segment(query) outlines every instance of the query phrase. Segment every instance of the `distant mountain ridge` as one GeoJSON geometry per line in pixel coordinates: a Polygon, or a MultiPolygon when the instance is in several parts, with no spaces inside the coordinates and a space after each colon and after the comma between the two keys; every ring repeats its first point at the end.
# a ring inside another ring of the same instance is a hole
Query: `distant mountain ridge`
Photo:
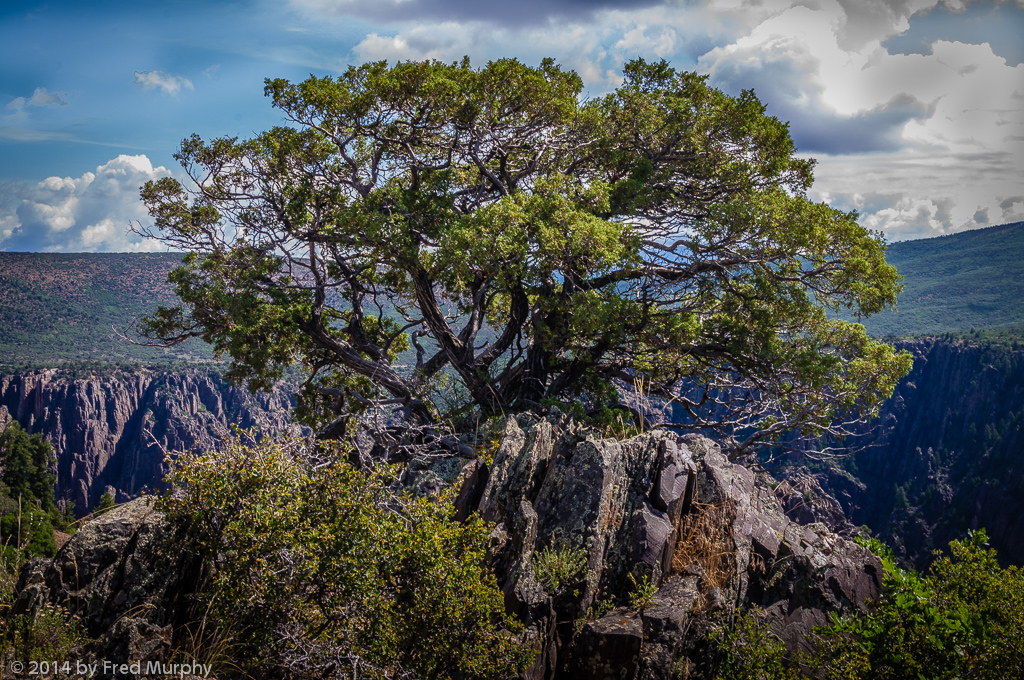
{"type": "Polygon", "coordinates": [[[887,311],[864,320],[865,327],[872,335],[918,336],[968,332],[972,330],[1024,328],[1024,221],[933,238],[892,243],[887,251],[887,261],[895,266],[904,279],[904,289],[898,299],[897,312],[887,311]]]}
{"type": "Polygon", "coordinates": [[[180,253],[108,254],[0,253],[0,365],[33,367],[57,365],[78,361],[143,363],[210,360],[210,349],[199,343],[167,350],[132,345],[118,336],[136,319],[154,311],[159,304],[172,305],[178,300],[167,280],[168,272],[182,261],[180,253]]]}

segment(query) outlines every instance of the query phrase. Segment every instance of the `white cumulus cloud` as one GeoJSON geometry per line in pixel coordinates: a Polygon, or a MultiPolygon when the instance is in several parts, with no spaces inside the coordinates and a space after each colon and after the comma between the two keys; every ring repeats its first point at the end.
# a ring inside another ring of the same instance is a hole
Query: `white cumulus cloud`
{"type": "Polygon", "coordinates": [[[812,196],[842,208],[859,210],[862,224],[886,232],[890,240],[927,237],[1024,218],[1017,202],[1007,200],[1024,192],[1024,107],[1020,107],[1020,93],[1024,91],[1024,65],[1011,66],[988,45],[935,40],[928,55],[889,53],[880,41],[906,26],[905,16],[881,10],[873,14],[850,10],[850,3],[822,3],[815,7],[792,7],[767,20],[736,41],[712,49],[700,59],[699,69],[710,73],[712,83],[731,91],[753,86],[774,115],[790,122],[793,135],[802,150],[819,158],[812,196]],[[875,39],[866,39],[869,33],[851,26],[858,21],[872,23],[875,39]]]}
{"type": "Polygon", "coordinates": [[[193,90],[194,86],[190,80],[182,76],[172,75],[160,70],[152,70],[148,71],[134,71],[134,82],[140,86],[144,91],[158,89],[170,95],[177,95],[182,89],[193,90]]]}
{"type": "Polygon", "coordinates": [[[38,183],[8,182],[0,190],[0,251],[126,252],[158,251],[164,249],[158,242],[143,239],[127,230],[130,222],[148,219],[146,210],[139,197],[139,188],[147,181],[171,175],[170,170],[161,166],[154,168],[146,155],[121,155],[78,177],[49,177],[38,183]]]}

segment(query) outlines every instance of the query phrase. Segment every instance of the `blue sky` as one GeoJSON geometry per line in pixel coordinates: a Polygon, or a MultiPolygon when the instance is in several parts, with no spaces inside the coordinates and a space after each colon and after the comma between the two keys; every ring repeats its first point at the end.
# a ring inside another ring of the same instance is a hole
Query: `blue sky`
{"type": "Polygon", "coordinates": [[[885,233],[890,241],[931,236],[1024,219],[1024,0],[959,2],[952,0],[526,0],[487,3],[477,0],[282,0],[275,2],[222,2],[184,0],[99,2],[6,2],[0,10],[0,250],[128,251],[158,248],[126,232],[129,221],[147,219],[137,189],[145,180],[180,172],[171,155],[188,134],[248,136],[281,121],[263,96],[263,78],[336,74],[361,61],[470,57],[476,63],[511,55],[533,64],[547,55],[582,74],[590,96],[615,88],[623,62],[635,56],[669,59],[675,66],[709,74],[712,83],[732,94],[752,87],[777,117],[788,121],[800,151],[819,160],[811,198],[861,212],[861,223],[885,233]]]}

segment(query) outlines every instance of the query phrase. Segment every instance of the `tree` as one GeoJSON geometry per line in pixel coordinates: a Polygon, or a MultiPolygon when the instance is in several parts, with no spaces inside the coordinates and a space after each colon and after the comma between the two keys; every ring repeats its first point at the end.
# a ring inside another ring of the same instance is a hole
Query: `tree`
{"type": "Polygon", "coordinates": [[[16,421],[11,421],[0,434],[0,459],[3,469],[1,478],[10,497],[15,499],[22,497],[26,503],[31,500],[38,501],[40,508],[47,512],[55,511],[54,494],[54,485],[57,477],[50,469],[56,462],[50,443],[39,434],[30,435],[24,431],[16,421]]]}
{"type": "Polygon", "coordinates": [[[55,554],[54,525],[64,527],[64,519],[54,503],[54,485],[56,477],[49,468],[56,463],[50,443],[39,434],[27,434],[16,421],[12,421],[0,433],[0,527],[0,538],[4,545],[4,559],[13,558],[20,551],[37,556],[42,555],[51,556],[55,554]]]}
{"type": "Polygon", "coordinates": [[[109,492],[104,492],[101,496],[96,506],[93,510],[92,515],[97,516],[115,507],[117,505],[113,495],[109,492]]]}
{"type": "Polygon", "coordinates": [[[910,365],[909,356],[868,338],[861,325],[836,318],[841,309],[865,316],[894,304],[900,277],[885,261],[883,238],[859,226],[854,215],[808,200],[813,161],[797,158],[786,124],[771,117],[750,90],[734,98],[708,86],[704,77],[636,59],[625,66],[623,86],[603,98],[583,100],[581,78],[545,59],[537,69],[504,59],[477,70],[464,62],[374,63],[351,68],[341,77],[266,81],[266,93],[289,122],[250,139],[190,137],[176,154],[195,186],[167,178],[146,184],[141,192],[155,225],[136,229],[188,254],[170,277],[183,303],[144,319],[139,330],[158,345],[200,337],[231,357],[230,377],[264,389],[296,360],[310,371],[301,401],[307,418],[326,424],[322,436],[338,436],[351,415],[372,404],[399,404],[414,421],[431,424],[440,416],[430,394],[439,382],[455,380],[468,405],[488,414],[526,409],[548,399],[581,399],[593,407],[616,403],[621,385],[642,384],[645,394],[678,402],[694,428],[715,428],[737,457],[760,443],[841,434],[875,411],[910,365]]]}

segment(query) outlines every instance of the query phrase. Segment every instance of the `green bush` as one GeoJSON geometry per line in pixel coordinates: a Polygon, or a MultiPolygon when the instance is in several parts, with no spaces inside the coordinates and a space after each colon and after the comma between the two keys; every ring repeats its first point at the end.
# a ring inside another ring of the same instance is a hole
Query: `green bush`
{"type": "MultiPolygon", "coordinates": [[[[19,550],[13,545],[4,545],[0,551],[0,615],[0,670],[0,678],[7,678],[6,672],[14,661],[60,663],[62,670],[73,650],[87,642],[81,622],[64,607],[47,602],[32,612],[15,616],[10,613],[15,600],[17,580],[32,550],[19,550]]],[[[47,675],[40,666],[35,668],[43,675],[47,675]]],[[[48,536],[51,544],[53,540],[52,530],[48,536]]]]}
{"type": "Polygon", "coordinates": [[[786,649],[782,641],[776,636],[759,620],[757,611],[750,611],[742,615],[736,614],[722,626],[711,633],[713,680],[796,680],[803,677],[797,669],[788,667],[786,661],[786,649]]]}
{"type": "Polygon", "coordinates": [[[646,573],[638,582],[631,572],[628,577],[633,587],[629,595],[629,603],[631,608],[636,609],[644,609],[648,607],[653,603],[655,595],[657,591],[657,586],[650,582],[646,573]]]}
{"type": "Polygon", "coordinates": [[[86,642],[83,629],[79,620],[63,607],[47,602],[41,606],[37,612],[11,617],[4,622],[4,659],[17,659],[26,664],[33,661],[55,663],[59,665],[66,663],[72,650],[86,642]]]}
{"type": "Polygon", "coordinates": [[[108,492],[103,493],[100,498],[100,499],[92,513],[95,516],[102,514],[116,506],[114,498],[112,494],[108,492]]]}
{"type": "Polygon", "coordinates": [[[532,561],[535,577],[548,593],[553,595],[563,590],[569,585],[576,583],[582,579],[587,562],[587,551],[581,547],[558,547],[550,546],[532,555],[532,561]]]}
{"type": "Polygon", "coordinates": [[[0,534],[6,539],[10,546],[25,550],[28,556],[42,556],[53,557],[56,552],[56,547],[53,528],[50,515],[28,504],[19,514],[17,509],[0,517],[0,534]]]}
{"type": "Polygon", "coordinates": [[[829,625],[815,629],[814,652],[789,659],[780,640],[751,612],[712,634],[716,679],[780,680],[803,677],[798,669],[807,670],[813,678],[836,680],[1001,680],[1024,677],[1024,650],[1020,641],[1024,625],[1024,573],[1017,567],[1001,568],[983,530],[969,534],[965,540],[951,542],[948,555],[938,554],[927,574],[899,568],[887,546],[872,538],[862,542],[883,560],[885,575],[882,597],[864,614],[835,617],[829,625]]]}
{"type": "Polygon", "coordinates": [[[882,558],[886,573],[883,595],[868,615],[834,619],[831,625],[820,630],[819,664],[827,677],[867,679],[927,678],[934,680],[969,678],[981,680],[1024,677],[1024,653],[1020,636],[1024,628],[1024,575],[1018,567],[1000,568],[995,551],[988,549],[984,530],[970,533],[964,541],[952,541],[948,555],[938,555],[927,574],[900,569],[888,551],[875,542],[870,546],[882,558]]]}
{"type": "Polygon", "coordinates": [[[220,453],[181,457],[167,479],[179,490],[160,501],[169,518],[179,525],[186,549],[200,552],[212,572],[204,589],[209,631],[233,631],[232,649],[237,672],[259,675],[274,673],[321,677],[340,675],[389,678],[407,673],[430,678],[474,677],[495,678],[515,676],[528,660],[528,651],[518,640],[519,626],[504,614],[503,600],[492,575],[484,567],[488,529],[478,518],[464,524],[453,521],[449,499],[416,498],[389,489],[387,472],[369,473],[354,470],[342,456],[310,463],[297,443],[267,443],[247,447],[236,442],[220,453]]]}

